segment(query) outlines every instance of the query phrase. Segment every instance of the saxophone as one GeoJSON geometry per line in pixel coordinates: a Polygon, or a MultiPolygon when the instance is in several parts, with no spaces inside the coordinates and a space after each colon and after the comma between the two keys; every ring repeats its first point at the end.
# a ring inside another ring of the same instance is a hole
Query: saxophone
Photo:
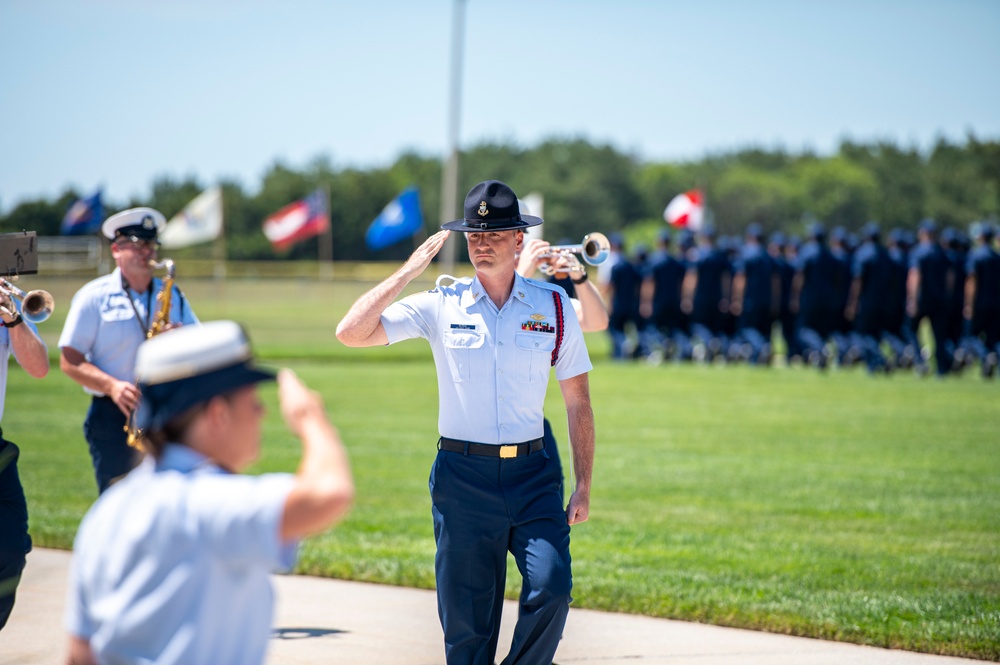
{"type": "Polygon", "coordinates": [[[155,269],[165,268],[167,273],[163,281],[163,286],[157,297],[158,308],[151,324],[146,333],[146,338],[148,339],[163,332],[169,324],[169,318],[175,273],[175,262],[171,259],[167,258],[160,262],[150,260],[150,266],[155,269]]]}
{"type": "MultiPolygon", "coordinates": [[[[172,294],[176,270],[174,260],[165,257],[160,263],[150,259],[149,266],[155,269],[165,268],[167,272],[156,300],[158,305],[149,328],[145,334],[147,340],[165,331],[171,323],[169,319],[172,301],[172,294]]],[[[127,444],[131,447],[143,451],[142,440],[142,430],[136,425],[136,408],[129,413],[124,429],[127,435],[127,444]]]]}

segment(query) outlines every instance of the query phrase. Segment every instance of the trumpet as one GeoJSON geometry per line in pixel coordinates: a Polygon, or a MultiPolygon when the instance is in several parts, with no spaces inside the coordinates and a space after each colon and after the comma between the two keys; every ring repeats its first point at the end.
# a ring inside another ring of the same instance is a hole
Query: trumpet
{"type": "MultiPolygon", "coordinates": [[[[17,298],[22,301],[21,314],[22,318],[29,323],[36,324],[46,320],[54,312],[54,300],[49,292],[42,290],[34,290],[26,292],[16,287],[7,279],[0,277],[0,294],[4,294],[11,298],[17,298]]],[[[9,315],[16,315],[16,309],[12,311],[6,308],[0,307],[9,315]]]]}
{"type": "Polygon", "coordinates": [[[610,244],[608,238],[600,232],[593,232],[585,235],[580,245],[560,245],[550,246],[547,252],[540,256],[551,261],[541,264],[539,268],[543,273],[550,276],[557,273],[582,271],[583,267],[576,255],[579,254],[587,264],[596,266],[605,262],[610,257],[610,244]],[[566,258],[566,264],[558,268],[553,267],[552,263],[559,258],[566,258]]]}

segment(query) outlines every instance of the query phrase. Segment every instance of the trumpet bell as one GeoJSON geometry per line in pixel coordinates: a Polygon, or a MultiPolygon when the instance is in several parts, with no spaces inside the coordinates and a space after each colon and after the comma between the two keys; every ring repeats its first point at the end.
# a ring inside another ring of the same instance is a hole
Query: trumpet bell
{"type": "Polygon", "coordinates": [[[49,292],[42,290],[33,290],[26,293],[14,285],[7,279],[0,277],[0,292],[12,299],[16,298],[21,300],[21,318],[33,324],[39,323],[47,319],[54,310],[54,300],[49,292]]]}
{"type": "Polygon", "coordinates": [[[599,265],[605,262],[610,256],[610,244],[608,238],[603,234],[599,232],[592,232],[585,236],[581,244],[581,254],[585,262],[591,265],[599,265]]]}
{"type": "Polygon", "coordinates": [[[27,292],[22,301],[22,318],[30,323],[35,324],[42,322],[49,318],[54,310],[54,299],[47,291],[41,290],[35,290],[27,292]]]}

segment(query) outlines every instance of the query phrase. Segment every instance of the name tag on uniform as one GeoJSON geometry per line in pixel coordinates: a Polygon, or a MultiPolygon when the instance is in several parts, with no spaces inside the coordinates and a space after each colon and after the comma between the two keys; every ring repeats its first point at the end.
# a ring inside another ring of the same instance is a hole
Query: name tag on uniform
{"type": "Polygon", "coordinates": [[[473,331],[477,330],[477,326],[474,324],[462,324],[453,323],[449,326],[453,330],[464,330],[473,331]]]}

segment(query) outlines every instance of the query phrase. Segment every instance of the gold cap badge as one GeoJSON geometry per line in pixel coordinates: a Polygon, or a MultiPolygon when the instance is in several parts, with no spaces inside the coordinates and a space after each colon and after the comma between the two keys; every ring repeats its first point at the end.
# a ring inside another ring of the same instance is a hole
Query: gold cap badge
{"type": "Polygon", "coordinates": [[[478,214],[481,216],[485,216],[488,215],[487,205],[485,201],[482,201],[478,210],[478,214]]]}

